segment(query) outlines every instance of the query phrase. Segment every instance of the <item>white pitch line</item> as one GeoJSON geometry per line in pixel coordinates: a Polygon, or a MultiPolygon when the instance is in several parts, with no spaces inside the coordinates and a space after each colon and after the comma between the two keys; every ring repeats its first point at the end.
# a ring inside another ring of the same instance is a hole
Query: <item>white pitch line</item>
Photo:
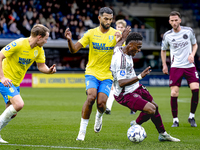
{"type": "Polygon", "coordinates": [[[118,149],[109,149],[95,148],[88,148],[78,147],[74,147],[60,146],[55,146],[41,145],[30,145],[16,144],[0,144],[1,145],[17,146],[22,147],[37,147],[50,148],[54,148],[59,149],[57,148],[62,149],[85,149],[100,150],[120,150],[118,149]]]}
{"type": "Polygon", "coordinates": [[[192,101],[188,98],[181,98],[183,99],[178,99],[178,102],[186,103],[190,103],[192,101]]]}

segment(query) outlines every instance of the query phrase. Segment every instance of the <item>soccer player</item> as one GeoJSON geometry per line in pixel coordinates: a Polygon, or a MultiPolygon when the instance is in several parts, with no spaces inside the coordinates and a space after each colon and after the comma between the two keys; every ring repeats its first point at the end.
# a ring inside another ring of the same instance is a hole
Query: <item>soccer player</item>
{"type": "MultiPolygon", "coordinates": [[[[113,12],[109,7],[104,7],[99,10],[99,15],[98,17],[100,24],[99,26],[93,29],[88,30],[80,40],[74,45],[71,39],[72,35],[68,28],[65,32],[66,39],[67,37],[69,49],[71,53],[75,53],[83,47],[86,47],[89,43],[89,59],[88,63],[86,67],[85,76],[85,81],[87,94],[87,98],[82,108],[82,115],[79,132],[78,136],[76,140],[84,141],[87,127],[92,109],[93,104],[95,103],[95,99],[97,99],[97,111],[96,115],[95,120],[94,130],[96,133],[101,131],[102,127],[102,116],[105,111],[106,107],[106,102],[109,95],[112,84],[112,75],[109,69],[113,52],[114,47],[117,43],[116,39],[120,41],[119,43],[122,44],[121,35],[119,32],[111,27],[110,26],[113,19],[113,12]]],[[[130,27],[127,34],[127,36],[130,31],[130,27]]]]}
{"type": "Polygon", "coordinates": [[[181,20],[181,15],[180,13],[176,11],[172,11],[169,16],[169,23],[172,27],[172,29],[166,32],[163,37],[161,51],[161,56],[163,68],[163,72],[164,74],[168,74],[168,68],[166,62],[166,49],[170,49],[171,64],[169,80],[169,85],[171,88],[171,108],[173,119],[173,123],[172,127],[178,127],[179,125],[178,112],[178,105],[177,101],[179,93],[179,88],[181,85],[182,78],[185,77],[188,83],[192,93],[190,112],[188,120],[189,124],[190,122],[191,127],[197,127],[197,125],[194,118],[195,118],[195,114],[197,107],[199,99],[199,78],[198,73],[194,64],[194,57],[196,53],[198,45],[195,36],[195,34],[191,28],[189,27],[180,26],[181,20]]]}
{"type": "MultiPolygon", "coordinates": [[[[6,109],[5,110],[0,116],[0,131],[10,122],[12,118],[16,116],[17,112],[18,112],[22,109],[24,105],[24,101],[20,95],[20,84],[24,77],[28,69],[32,64],[35,60],[36,61],[38,69],[42,72],[48,74],[52,74],[56,72],[56,68],[55,64],[50,67],[46,66],[45,62],[45,58],[44,51],[42,46],[46,43],[49,36],[49,29],[44,26],[40,24],[35,24],[31,30],[31,34],[30,37],[26,38],[20,38],[11,42],[0,51],[0,92],[2,95],[4,99],[6,105],[6,109]]],[[[7,143],[9,142],[3,140],[0,135],[0,143],[7,143]]]]}
{"type": "Polygon", "coordinates": [[[153,98],[150,94],[146,88],[146,87],[139,83],[139,81],[151,72],[150,67],[147,67],[142,73],[137,76],[134,70],[134,65],[132,57],[141,50],[143,36],[139,33],[133,32],[128,35],[128,36],[126,40],[126,46],[122,47],[123,46],[117,47],[115,48],[111,63],[111,69],[114,80],[113,82],[114,88],[114,96],[116,101],[120,104],[126,107],[127,107],[135,112],[136,110],[142,111],[136,120],[131,122],[131,125],[135,124],[139,124],[140,125],[145,122],[151,119],[155,126],[159,134],[159,140],[162,141],[172,141],[176,142],[180,141],[180,140],[169,135],[165,130],[158,108],[157,104],[154,102],[153,98]]]}

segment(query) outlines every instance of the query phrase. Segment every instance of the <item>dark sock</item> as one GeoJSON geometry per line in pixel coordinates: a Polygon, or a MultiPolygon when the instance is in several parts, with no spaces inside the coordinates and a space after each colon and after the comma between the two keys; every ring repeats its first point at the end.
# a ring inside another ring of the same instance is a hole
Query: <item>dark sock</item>
{"type": "Polygon", "coordinates": [[[178,108],[177,97],[172,97],[171,95],[171,109],[173,118],[177,118],[178,114],[178,108]]]}
{"type": "Polygon", "coordinates": [[[195,114],[198,103],[199,99],[199,89],[194,89],[196,90],[192,90],[192,94],[191,103],[191,113],[194,113],[195,114]]]}
{"type": "Polygon", "coordinates": [[[142,111],[136,120],[136,123],[140,125],[145,122],[149,120],[151,116],[151,115],[143,112],[142,111]]]}
{"type": "Polygon", "coordinates": [[[153,115],[151,115],[151,119],[154,124],[155,125],[158,132],[160,133],[164,133],[165,131],[164,125],[163,125],[162,121],[161,116],[158,111],[158,108],[156,108],[156,113],[153,115]]]}

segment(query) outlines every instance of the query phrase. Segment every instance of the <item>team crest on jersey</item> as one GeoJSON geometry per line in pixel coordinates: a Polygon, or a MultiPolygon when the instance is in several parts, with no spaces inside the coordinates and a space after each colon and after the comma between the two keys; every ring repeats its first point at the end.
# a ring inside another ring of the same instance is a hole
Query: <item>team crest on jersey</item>
{"type": "Polygon", "coordinates": [[[109,37],[109,42],[111,42],[114,38],[113,34],[112,36],[111,34],[109,37]]]}
{"type": "Polygon", "coordinates": [[[5,48],[6,51],[9,51],[11,47],[9,46],[11,45],[7,45],[5,48]]]}
{"type": "Polygon", "coordinates": [[[37,57],[38,53],[38,50],[35,50],[34,52],[34,56],[37,57]]]}
{"type": "Polygon", "coordinates": [[[120,73],[121,76],[125,76],[126,73],[125,70],[121,70],[120,73]]]}
{"type": "Polygon", "coordinates": [[[11,45],[14,47],[17,45],[16,42],[12,42],[11,45]]]}
{"type": "Polygon", "coordinates": [[[183,36],[184,39],[187,39],[188,37],[187,33],[186,35],[185,33],[183,36]]]}

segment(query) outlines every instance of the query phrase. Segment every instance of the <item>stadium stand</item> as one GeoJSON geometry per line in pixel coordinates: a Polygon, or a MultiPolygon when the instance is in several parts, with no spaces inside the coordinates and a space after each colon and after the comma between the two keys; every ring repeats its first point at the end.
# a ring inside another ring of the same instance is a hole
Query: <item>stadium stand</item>
{"type": "MultiPolygon", "coordinates": [[[[108,6],[114,10],[114,17],[112,26],[115,27],[115,21],[118,19],[125,19],[128,25],[132,25],[132,31],[140,32],[144,35],[143,54],[142,59],[147,62],[152,62],[152,58],[156,58],[154,64],[157,64],[156,69],[161,70],[158,49],[159,51],[162,38],[162,34],[170,28],[170,27],[167,23],[169,12],[173,10],[180,11],[183,16],[182,19],[182,25],[190,26],[194,29],[198,41],[200,41],[200,28],[199,30],[200,22],[200,5],[198,2],[189,0],[188,1],[182,0],[137,0],[133,2],[130,0],[111,0],[107,1],[101,0],[84,0],[80,1],[72,0],[31,0],[27,1],[15,0],[2,0],[0,3],[0,46],[3,47],[12,40],[22,37],[28,37],[30,34],[30,30],[34,24],[41,23],[47,26],[51,30],[49,40],[44,47],[50,49],[57,49],[62,56],[67,55],[63,58],[59,58],[60,62],[56,62],[62,65],[65,60],[73,60],[67,57],[74,57],[67,53],[60,52],[67,47],[64,35],[65,28],[69,27],[72,32],[74,41],[80,39],[83,35],[85,31],[98,25],[98,11],[101,7],[108,6]]],[[[78,59],[81,62],[82,57],[79,55],[87,53],[88,49],[87,48],[82,50],[76,55],[72,64],[78,59]]],[[[200,56],[199,49],[196,56],[200,56]]],[[[146,63],[142,63],[145,65],[141,68],[144,68],[146,63]]],[[[199,61],[199,58],[195,59],[199,61]]],[[[70,62],[66,64],[69,65],[70,62]]],[[[64,65],[66,65],[65,61],[64,65]]],[[[78,66],[74,68],[80,67],[78,66]]]]}

